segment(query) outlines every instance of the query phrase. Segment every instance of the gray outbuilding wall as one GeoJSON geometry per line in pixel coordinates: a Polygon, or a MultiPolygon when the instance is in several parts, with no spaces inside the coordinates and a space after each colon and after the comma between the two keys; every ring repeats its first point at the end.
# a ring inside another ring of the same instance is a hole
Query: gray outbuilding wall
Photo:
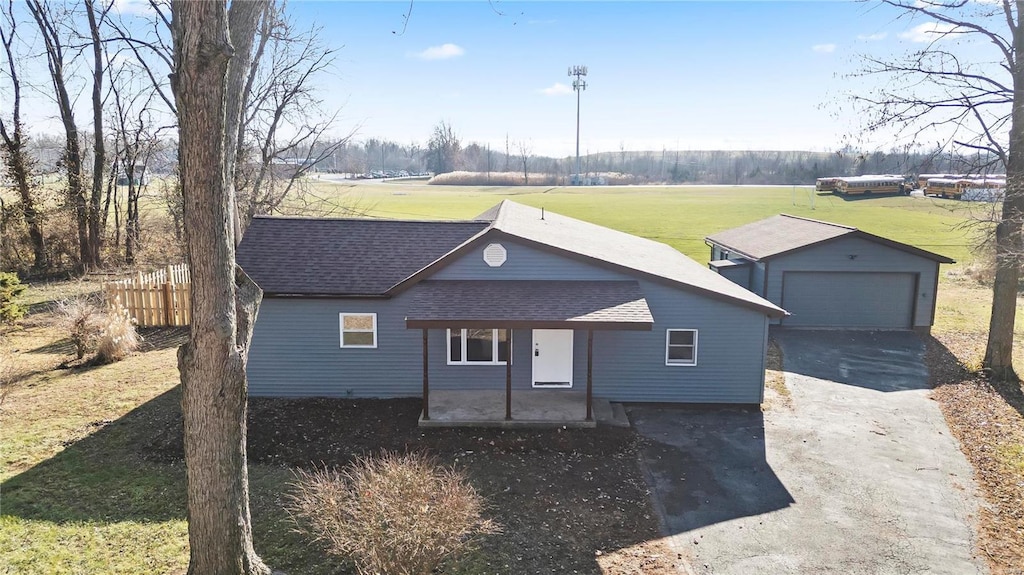
{"type": "MultiPolygon", "coordinates": [[[[768,288],[765,298],[791,311],[796,302],[783,300],[785,278],[787,274],[799,272],[825,272],[875,274],[878,286],[887,285],[897,279],[896,274],[912,274],[915,278],[915,287],[911,288],[911,326],[905,326],[925,330],[932,324],[939,263],[933,260],[858,237],[842,237],[772,258],[767,262],[768,288]]],[[[878,292],[864,291],[859,292],[847,291],[843,293],[830,293],[833,302],[846,304],[863,309],[867,313],[880,306],[892,306],[892,298],[903,297],[897,293],[888,293],[888,300],[878,298],[878,292]]],[[[814,276],[801,276],[801,280],[819,278],[823,281],[819,291],[826,293],[836,277],[823,273],[814,276]]],[[[798,323],[795,317],[781,320],[782,325],[798,323]]]]}

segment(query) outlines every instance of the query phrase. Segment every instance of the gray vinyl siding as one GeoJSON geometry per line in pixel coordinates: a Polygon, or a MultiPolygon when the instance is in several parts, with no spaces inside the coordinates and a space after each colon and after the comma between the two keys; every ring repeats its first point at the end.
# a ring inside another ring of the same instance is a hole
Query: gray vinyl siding
{"type": "MultiPolygon", "coordinates": [[[[935,300],[934,288],[938,271],[938,262],[857,237],[842,237],[835,240],[771,259],[768,265],[768,291],[766,299],[784,307],[787,302],[783,302],[783,274],[787,272],[815,272],[906,273],[918,275],[917,290],[914,295],[916,306],[912,325],[917,328],[930,326],[935,300]]],[[[855,304],[870,307],[878,302],[872,293],[866,293],[855,304]]]]}
{"type": "MultiPolygon", "coordinates": [[[[405,329],[405,314],[416,287],[392,299],[334,299],[266,298],[260,310],[249,359],[249,387],[251,396],[320,397],[415,397],[422,392],[422,331],[405,329]],[[340,349],[338,315],[342,312],[377,312],[379,346],[375,349],[340,349]]],[[[764,313],[702,296],[669,285],[638,278],[655,320],[653,331],[594,331],[594,394],[616,401],[705,403],[758,403],[762,400],[764,355],[768,321],[764,313]],[[698,329],[697,366],[665,366],[666,329],[698,329]]],[[[483,245],[441,269],[431,279],[638,279],[621,273],[503,239],[508,258],[503,267],[491,268],[482,261],[483,245]]],[[[429,330],[429,375],[431,389],[471,389],[504,388],[505,365],[447,365],[446,330],[429,330]]],[[[513,331],[513,389],[527,394],[532,387],[532,331],[526,328],[513,331]]],[[[587,370],[587,331],[574,331],[573,389],[585,390],[587,370]]]]}
{"type": "Polygon", "coordinates": [[[748,290],[750,289],[751,271],[752,265],[746,265],[724,266],[713,270],[724,277],[748,290]]]}
{"type": "Polygon", "coordinates": [[[604,268],[585,262],[553,254],[545,250],[503,239],[496,242],[489,242],[449,263],[433,274],[429,279],[444,280],[460,279],[465,280],[522,280],[526,279],[547,280],[569,279],[580,280],[628,280],[634,278],[626,274],[604,268]],[[491,267],[483,261],[483,249],[491,243],[500,243],[506,250],[506,261],[501,267],[491,267]]]}
{"type": "Polygon", "coordinates": [[[249,393],[253,396],[306,397],[410,397],[420,395],[422,387],[422,336],[420,330],[405,330],[405,310],[412,295],[405,294],[391,300],[359,299],[265,298],[261,304],[252,341],[248,364],[249,393]],[[340,348],[340,312],[377,312],[377,348],[340,348]]]}
{"type": "MultiPolygon", "coordinates": [[[[770,298],[765,297],[765,285],[764,285],[766,270],[766,262],[754,262],[751,269],[750,284],[749,290],[766,299],[770,299],[770,298]]],[[[771,299],[773,303],[778,303],[772,300],[771,299]]]]}

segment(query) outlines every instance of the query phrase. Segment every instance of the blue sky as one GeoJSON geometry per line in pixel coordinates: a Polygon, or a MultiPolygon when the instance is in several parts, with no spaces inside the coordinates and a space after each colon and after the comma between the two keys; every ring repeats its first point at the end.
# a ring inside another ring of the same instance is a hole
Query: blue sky
{"type": "MultiPolygon", "coordinates": [[[[340,2],[291,0],[287,8],[300,27],[320,26],[325,43],[340,50],[332,75],[321,79],[325,110],[340,109],[339,136],[357,127],[356,139],[375,137],[424,144],[438,121],[449,121],[462,138],[502,149],[506,139],[529,142],[534,153],[559,156],[574,154],[576,98],[566,71],[573,64],[588,65],[587,89],[582,95],[581,152],[627,149],[779,149],[836,150],[858,135],[860,124],[842,93],[870,85],[845,77],[861,66],[859,53],[893,55],[924,46],[919,28],[930,23],[897,18],[897,13],[873,3],[827,1],[641,2],[441,2],[425,0],[410,2],[340,2]]],[[[30,113],[50,117],[51,133],[59,129],[51,103],[42,98],[30,113]]],[[[868,149],[892,147],[883,137],[861,142],[868,149]]],[[[119,0],[128,14],[134,0],[119,0]]]]}
{"type": "Polygon", "coordinates": [[[506,133],[514,141],[531,141],[535,152],[567,156],[574,147],[576,102],[566,70],[572,64],[588,65],[587,89],[582,95],[581,147],[592,152],[626,149],[837,149],[858,126],[855,118],[838,116],[844,75],[858,67],[857,52],[893,52],[915,47],[909,38],[900,37],[921,22],[894,21],[895,13],[868,4],[845,2],[437,2],[417,0],[402,33],[408,2],[293,2],[289,8],[301,23],[323,25],[327,39],[341,49],[332,86],[325,96],[329,108],[343,106],[344,123],[361,125],[361,136],[423,142],[436,122],[448,120],[464,139],[503,147],[506,133]]]}

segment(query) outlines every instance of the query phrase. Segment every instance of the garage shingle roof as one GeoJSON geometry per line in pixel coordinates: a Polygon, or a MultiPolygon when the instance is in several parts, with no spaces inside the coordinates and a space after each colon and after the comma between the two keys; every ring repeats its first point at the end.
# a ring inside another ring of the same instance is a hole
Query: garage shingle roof
{"type": "Polygon", "coordinates": [[[358,219],[323,219],[276,217],[255,217],[237,250],[237,262],[268,295],[383,295],[392,287],[423,267],[440,258],[488,227],[488,221],[413,221],[358,219]]]}
{"type": "Polygon", "coordinates": [[[600,327],[604,329],[633,329],[650,330],[654,319],[637,281],[516,280],[426,280],[413,287],[413,299],[407,315],[407,327],[521,327],[600,327]]]}
{"type": "Polygon", "coordinates": [[[868,233],[853,227],[785,214],[781,214],[762,220],[707,236],[706,240],[731,252],[755,261],[767,259],[837,238],[850,235],[863,238],[942,263],[955,263],[950,258],[885,238],[868,233]]]}

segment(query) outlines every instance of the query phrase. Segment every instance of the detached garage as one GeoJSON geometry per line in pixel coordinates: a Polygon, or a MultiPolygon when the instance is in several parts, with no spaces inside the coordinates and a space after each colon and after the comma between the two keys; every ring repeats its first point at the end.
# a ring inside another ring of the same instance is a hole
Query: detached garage
{"type": "Polygon", "coordinates": [[[940,263],[955,263],[950,258],[862,231],[852,227],[783,214],[706,237],[706,242],[711,248],[710,268],[785,309],[791,314],[779,322],[788,327],[891,329],[911,329],[928,333],[933,322],[940,263]]]}

